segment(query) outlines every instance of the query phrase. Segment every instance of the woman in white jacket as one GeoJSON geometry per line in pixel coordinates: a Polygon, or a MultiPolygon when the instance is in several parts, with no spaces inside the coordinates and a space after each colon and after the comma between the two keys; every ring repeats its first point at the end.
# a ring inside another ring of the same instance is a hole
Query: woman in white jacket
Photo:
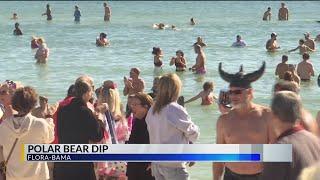
{"type": "MultiPolygon", "coordinates": [[[[181,89],[182,84],[179,78],[176,74],[168,74],[163,76],[162,76],[159,82],[159,90],[156,99],[155,104],[150,108],[146,117],[147,128],[149,132],[150,144],[187,144],[196,141],[199,135],[199,128],[192,121],[185,108],[179,105],[177,102],[181,89]]],[[[151,166],[152,174],[156,180],[167,180],[171,179],[180,180],[184,180],[189,179],[189,175],[186,169],[186,162],[174,162],[170,163],[164,162],[153,162],[151,166]]]]}
{"type": "Polygon", "coordinates": [[[12,108],[19,113],[5,119],[0,125],[0,143],[3,147],[3,154],[5,159],[7,159],[9,153],[14,143],[16,138],[18,138],[17,143],[9,160],[7,166],[7,175],[6,173],[7,180],[40,180],[49,179],[49,174],[48,167],[46,162],[29,162],[21,161],[22,148],[23,144],[43,144],[52,142],[54,138],[54,125],[51,119],[45,119],[37,118],[31,115],[31,111],[35,106],[37,102],[38,97],[36,92],[33,88],[29,87],[25,87],[17,89],[12,98],[12,108]]]}

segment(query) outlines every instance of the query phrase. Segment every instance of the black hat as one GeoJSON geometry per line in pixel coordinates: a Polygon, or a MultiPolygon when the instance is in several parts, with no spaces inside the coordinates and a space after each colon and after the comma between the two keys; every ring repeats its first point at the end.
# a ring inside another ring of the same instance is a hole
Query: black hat
{"type": "Polygon", "coordinates": [[[257,80],[263,75],[265,68],[265,61],[263,61],[263,65],[260,68],[260,69],[251,73],[247,73],[245,74],[243,70],[243,66],[241,64],[240,68],[239,72],[238,72],[234,74],[230,74],[222,70],[222,63],[219,63],[219,73],[222,79],[230,83],[230,87],[236,87],[247,88],[251,88],[251,83],[257,80]]]}

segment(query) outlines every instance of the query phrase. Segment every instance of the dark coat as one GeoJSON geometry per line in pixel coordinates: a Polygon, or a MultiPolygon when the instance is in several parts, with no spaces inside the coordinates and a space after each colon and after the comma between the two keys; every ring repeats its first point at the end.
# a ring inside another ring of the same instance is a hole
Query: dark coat
{"type": "MultiPolygon", "coordinates": [[[[130,137],[128,143],[129,144],[150,144],[149,138],[149,134],[147,129],[147,125],[145,121],[145,118],[141,119],[134,119],[134,121],[130,137]]],[[[127,172],[128,180],[137,180],[141,179],[146,180],[154,180],[154,179],[151,174],[151,171],[146,171],[147,167],[151,164],[150,163],[144,162],[129,162],[127,165],[127,172]]]]}
{"type": "MultiPolygon", "coordinates": [[[[103,137],[104,133],[104,126],[102,121],[97,120],[92,112],[82,100],[78,98],[73,98],[71,103],[59,109],[57,117],[57,131],[60,144],[89,144],[90,141],[96,142],[100,141],[103,137]]],[[[74,179],[81,180],[96,180],[93,163],[89,162],[90,163],[54,163],[54,179],[59,180],[70,180],[74,179]]]]}

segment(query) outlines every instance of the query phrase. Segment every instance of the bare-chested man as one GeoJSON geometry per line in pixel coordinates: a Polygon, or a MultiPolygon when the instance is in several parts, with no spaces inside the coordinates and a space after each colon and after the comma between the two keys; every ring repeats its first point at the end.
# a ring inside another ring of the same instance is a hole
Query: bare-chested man
{"type": "Polygon", "coordinates": [[[307,33],[304,34],[305,38],[305,45],[309,47],[312,51],[315,51],[316,49],[315,43],[313,39],[311,39],[310,35],[311,34],[307,32],[307,33]]]}
{"type": "Polygon", "coordinates": [[[130,71],[130,78],[124,77],[124,82],[125,86],[123,92],[124,96],[131,95],[139,92],[143,92],[144,90],[145,85],[144,81],[140,78],[139,79],[140,71],[138,68],[132,68],[130,71]]]}
{"type": "Polygon", "coordinates": [[[287,55],[283,55],[282,58],[282,62],[278,64],[276,68],[275,75],[276,75],[281,79],[283,79],[285,72],[289,70],[289,65],[287,64],[288,58],[288,56],[287,55]]]}
{"type": "Polygon", "coordinates": [[[305,53],[302,55],[303,61],[298,64],[297,72],[299,76],[301,79],[301,81],[310,81],[311,76],[314,76],[314,70],[313,65],[309,60],[310,57],[309,54],[305,53]]]}
{"type": "Polygon", "coordinates": [[[271,7],[268,7],[267,11],[264,13],[263,17],[263,21],[270,21],[271,19],[271,14],[272,16],[271,11],[271,7]]]}
{"type": "Polygon", "coordinates": [[[206,57],[200,45],[196,44],[194,46],[194,50],[197,55],[196,60],[196,64],[192,66],[189,70],[195,71],[197,75],[198,74],[205,74],[206,72],[205,64],[206,60],[206,57]]]}
{"type": "Polygon", "coordinates": [[[271,32],[271,39],[268,40],[266,44],[266,49],[270,52],[274,52],[281,47],[279,46],[278,45],[276,39],[277,41],[277,35],[274,31],[272,34],[271,32]]]}
{"type": "Polygon", "coordinates": [[[292,52],[298,50],[299,48],[299,53],[302,54],[306,53],[310,51],[312,52],[315,51],[306,45],[304,40],[302,39],[299,40],[299,45],[294,49],[288,51],[288,52],[292,52]]]}
{"type": "Polygon", "coordinates": [[[285,4],[286,3],[281,3],[281,8],[279,9],[278,16],[278,20],[287,21],[289,16],[289,11],[285,4]]]}
{"type": "MultiPolygon", "coordinates": [[[[219,69],[220,76],[226,81],[230,83],[229,87],[229,91],[232,108],[229,113],[223,114],[220,116],[217,122],[217,135],[216,144],[267,144],[272,141],[273,137],[270,133],[269,126],[272,116],[271,110],[267,107],[256,104],[252,102],[253,96],[253,90],[250,83],[257,80],[263,75],[265,68],[265,61],[259,70],[245,75],[241,66],[239,73],[233,74],[229,74],[222,70],[220,62],[219,69]]],[[[244,179],[257,180],[263,168],[262,163],[213,163],[214,176],[214,180],[220,180],[222,177],[223,169],[225,169],[224,180],[231,180],[235,179],[240,180],[244,179]]]]}
{"type": "Polygon", "coordinates": [[[104,21],[110,21],[111,13],[111,8],[107,5],[106,1],[105,3],[103,3],[105,13],[104,16],[104,21]]]}
{"type": "Polygon", "coordinates": [[[49,106],[48,102],[48,98],[44,96],[39,96],[39,104],[40,106],[36,108],[32,111],[32,115],[39,118],[51,118],[54,113],[55,113],[56,107],[52,106],[49,106]]]}

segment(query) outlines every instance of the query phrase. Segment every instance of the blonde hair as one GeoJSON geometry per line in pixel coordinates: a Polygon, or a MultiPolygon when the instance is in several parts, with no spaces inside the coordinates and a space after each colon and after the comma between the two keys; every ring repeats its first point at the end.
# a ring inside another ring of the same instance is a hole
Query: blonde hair
{"type": "Polygon", "coordinates": [[[98,96],[99,103],[107,103],[110,109],[111,114],[115,117],[119,115],[122,115],[121,106],[121,102],[120,95],[117,89],[115,87],[115,89],[103,87],[100,91],[99,94],[99,98],[98,96]],[[106,89],[108,90],[108,95],[107,93],[105,97],[102,90],[106,89]]]}
{"type": "Polygon", "coordinates": [[[158,113],[167,105],[172,102],[178,101],[177,100],[178,98],[180,93],[182,84],[180,78],[175,74],[167,74],[163,76],[162,76],[159,81],[158,92],[156,97],[156,101],[153,108],[153,114],[158,113]]]}

